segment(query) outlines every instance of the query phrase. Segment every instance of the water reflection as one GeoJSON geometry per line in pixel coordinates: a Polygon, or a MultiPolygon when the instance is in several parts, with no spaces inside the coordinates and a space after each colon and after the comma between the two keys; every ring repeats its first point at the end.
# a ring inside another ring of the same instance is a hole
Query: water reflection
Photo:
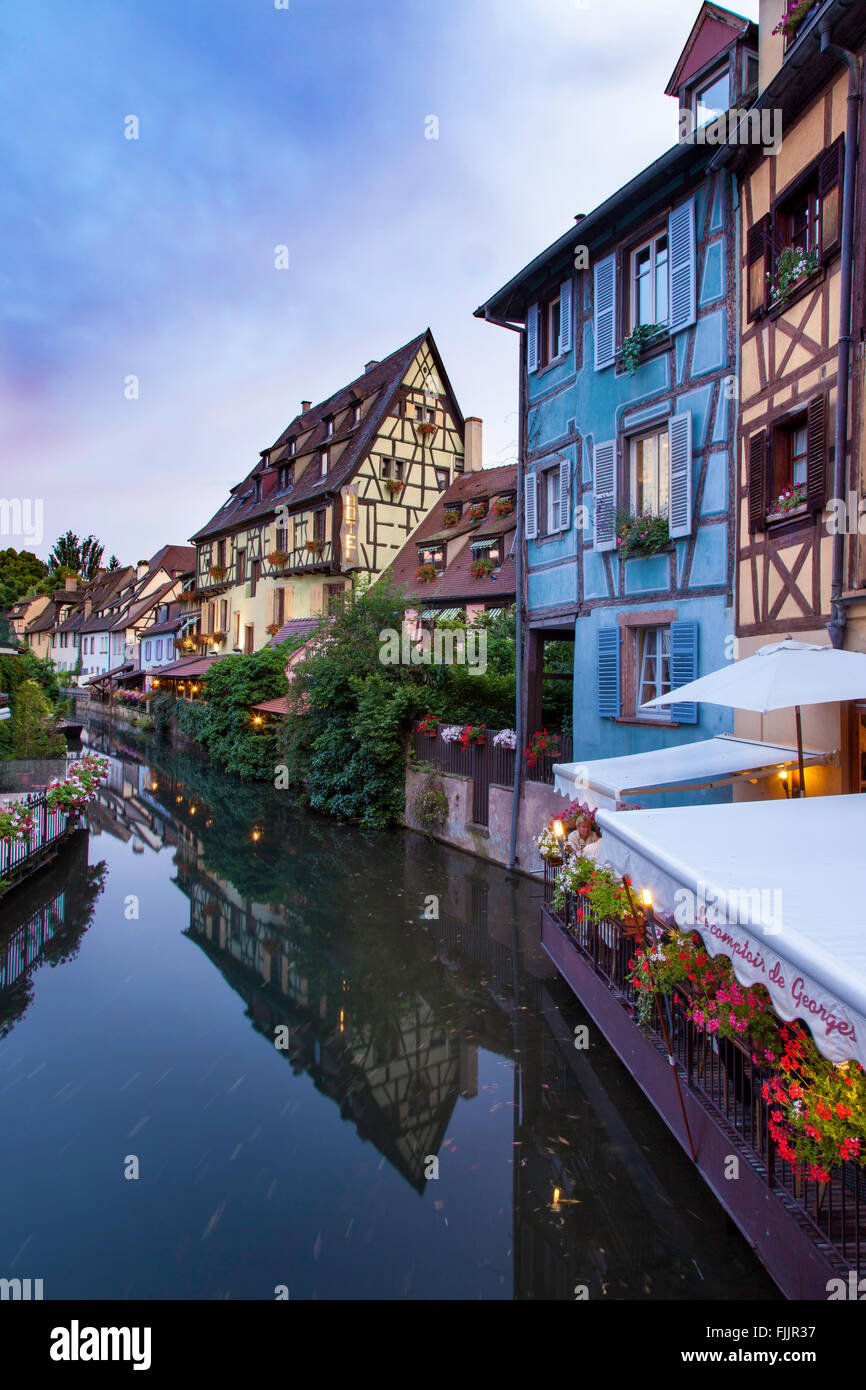
{"type": "MultiPolygon", "coordinates": [[[[574,1048],[574,1025],[586,1020],[539,947],[539,886],[411,834],[373,835],[306,814],[269,788],[229,781],[200,757],[155,748],[127,734],[119,748],[109,727],[90,737],[112,756],[111,776],[88,818],[93,845],[113,843],[112,869],[123,902],[133,852],[150,881],[164,862],[167,894],[158,901],[172,933],[163,939],[164,974],[147,985],[160,1043],[177,1074],[168,1121],[158,1108],[172,1083],[158,1076],[146,1105],[155,1167],[175,1175],[176,1208],[160,1207],[150,1253],[139,1250],[131,1297],[266,1297],[272,1260],[296,1297],[423,1297],[560,1299],[722,1298],[774,1297],[774,1287],[597,1031],[587,1052],[574,1048]],[[203,1059],[181,1015],[204,1016],[240,1055],[253,1113],[271,1136],[266,1166],[228,1154],[220,1108],[202,1104],[194,1077],[203,1059]],[[203,1211],[239,1208],[238,1225],[191,1231],[189,1211],[201,1185],[203,1211]],[[232,1000],[242,1001],[255,1052],[236,1038],[232,1000]],[[177,949],[178,940],[215,968],[208,984],[177,949]],[[313,1113],[302,1099],[306,1081],[322,1100],[313,1113]],[[319,1264],[322,1246],[341,1251],[334,1265],[319,1264]],[[383,1182],[383,1164],[414,1207],[383,1182]]],[[[96,1191],[93,1208],[70,1217],[64,1240],[78,1240],[77,1220],[95,1243],[94,1270],[76,1291],[84,1297],[118,1296],[100,1263],[96,1191]]],[[[87,948],[111,953],[111,979],[142,969],[122,958],[136,941],[117,934],[117,907],[103,942],[87,948]]],[[[125,1076],[147,1064],[133,1038],[106,1095],[102,1125],[110,1129],[125,1076]]],[[[100,1154],[99,1114],[94,1114],[93,1153],[100,1154]]],[[[57,886],[45,883],[46,906],[57,899],[57,886]]],[[[63,882],[84,883],[79,863],[63,882]]],[[[125,1240],[146,1240],[136,1225],[125,1240]]]]}

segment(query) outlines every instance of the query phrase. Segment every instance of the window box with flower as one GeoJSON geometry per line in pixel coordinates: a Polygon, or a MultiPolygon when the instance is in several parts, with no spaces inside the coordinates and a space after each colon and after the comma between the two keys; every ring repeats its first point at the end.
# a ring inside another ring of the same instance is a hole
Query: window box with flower
{"type": "Polygon", "coordinates": [[[787,0],[786,11],[781,20],[773,31],[773,35],[780,34],[785,38],[788,47],[795,41],[799,31],[809,14],[817,4],[819,0],[787,0]]]}
{"type": "Polygon", "coordinates": [[[471,576],[476,579],[483,579],[492,575],[495,568],[494,561],[488,557],[484,556],[473,560],[469,568],[471,576]]]}
{"type": "Polygon", "coordinates": [[[514,509],[514,500],[509,497],[502,497],[495,500],[492,506],[493,513],[498,517],[504,517],[510,515],[514,509]]]}
{"type": "Polygon", "coordinates": [[[473,520],[481,520],[486,514],[487,506],[485,501],[473,503],[469,508],[469,517],[473,520]]]}
{"type": "Polygon", "coordinates": [[[805,484],[800,484],[785,489],[772,504],[767,514],[767,521],[775,521],[806,513],[808,509],[805,484]]]}
{"type": "Polygon", "coordinates": [[[419,723],[417,732],[431,738],[436,738],[441,721],[438,715],[429,714],[423,719],[419,723]]]}
{"type": "Polygon", "coordinates": [[[306,542],[305,548],[313,557],[321,557],[325,549],[326,541],[319,539],[313,539],[306,542]]]}
{"type": "Polygon", "coordinates": [[[225,579],[227,575],[227,566],[219,564],[214,564],[209,567],[209,575],[215,580],[220,581],[225,579]]]}
{"type": "Polygon", "coordinates": [[[396,497],[405,489],[405,482],[397,478],[384,478],[385,486],[393,498],[396,497]]]}
{"type": "Polygon", "coordinates": [[[276,568],[282,568],[286,566],[289,557],[286,551],[276,549],[268,554],[267,559],[269,564],[276,568]]]}
{"type": "Polygon", "coordinates": [[[817,249],[805,250],[797,246],[786,246],[776,256],[773,273],[768,273],[766,277],[769,289],[770,307],[780,307],[785,305],[796,287],[815,273],[820,268],[820,257],[817,249]]]}
{"type": "Polygon", "coordinates": [[[618,359],[631,377],[635,374],[646,352],[661,344],[668,335],[667,324],[638,324],[623,341],[618,359]]]}
{"type": "Polygon", "coordinates": [[[458,509],[450,508],[446,508],[443,513],[443,525],[447,527],[451,527],[455,525],[459,522],[461,514],[458,509]]]}
{"type": "Polygon", "coordinates": [[[647,515],[638,516],[622,515],[618,518],[616,540],[617,554],[624,561],[630,558],[638,558],[650,556],[666,550],[670,545],[670,534],[667,516],[647,515]]]}
{"type": "Polygon", "coordinates": [[[482,724],[477,726],[469,724],[462,727],[458,740],[465,750],[471,743],[482,747],[485,743],[486,726],[482,724]]]}
{"type": "Polygon", "coordinates": [[[525,750],[526,763],[531,767],[535,767],[544,756],[558,756],[559,752],[558,735],[549,733],[545,728],[531,735],[529,744],[525,750]]]}
{"type": "Polygon", "coordinates": [[[415,577],[416,581],[420,583],[429,583],[435,581],[438,576],[435,566],[428,563],[417,566],[415,577]]]}

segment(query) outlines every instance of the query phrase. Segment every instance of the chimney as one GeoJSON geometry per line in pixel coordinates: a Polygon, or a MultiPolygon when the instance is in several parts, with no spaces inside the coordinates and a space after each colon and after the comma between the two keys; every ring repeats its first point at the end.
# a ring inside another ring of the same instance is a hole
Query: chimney
{"type": "Polygon", "coordinates": [[[369,360],[365,365],[365,374],[380,364],[378,360],[369,360]]]}
{"type": "Polygon", "coordinates": [[[136,568],[136,578],[139,579],[143,578],[147,573],[149,569],[149,561],[145,560],[138,560],[136,568]]]}
{"type": "Polygon", "coordinates": [[[468,417],[465,419],[464,446],[465,456],[464,471],[468,472],[482,470],[482,420],[478,417],[468,417]]]}
{"type": "Polygon", "coordinates": [[[759,94],[763,92],[780,68],[784,59],[785,48],[783,35],[773,33],[788,8],[785,0],[760,0],[759,7],[759,94]]]}
{"type": "Polygon", "coordinates": [[[301,405],[301,413],[303,414],[307,413],[310,409],[312,404],[310,400],[302,400],[301,405]]]}
{"type": "Polygon", "coordinates": [[[79,581],[77,576],[69,575],[64,579],[64,590],[76,590],[78,586],[79,581]]]}
{"type": "Polygon", "coordinates": [[[84,601],[84,617],[86,621],[91,615],[93,606],[92,602],[92,598],[88,596],[84,601]]]}

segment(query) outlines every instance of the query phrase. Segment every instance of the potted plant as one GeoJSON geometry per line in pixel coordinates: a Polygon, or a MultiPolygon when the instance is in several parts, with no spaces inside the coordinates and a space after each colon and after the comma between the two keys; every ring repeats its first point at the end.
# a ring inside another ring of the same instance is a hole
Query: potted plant
{"type": "Polygon", "coordinates": [[[469,566],[471,576],[476,579],[482,579],[492,575],[494,568],[494,562],[488,557],[482,557],[473,561],[469,566]]]}
{"type": "Polygon", "coordinates": [[[266,626],[266,632],[270,635],[276,635],[281,630],[282,624],[276,622],[272,622],[266,626]]]}
{"type": "Polygon", "coordinates": [[[430,738],[436,738],[440,721],[439,717],[435,715],[429,714],[418,724],[418,732],[430,738]]]}
{"type": "Polygon", "coordinates": [[[469,515],[472,520],[480,520],[485,516],[487,508],[484,500],[470,505],[469,510],[469,515]]]}
{"type": "Polygon", "coordinates": [[[638,517],[623,515],[618,520],[616,541],[617,553],[623,561],[631,557],[645,557],[658,553],[666,548],[670,541],[669,523],[667,517],[646,514],[638,517]]]}
{"type": "Polygon", "coordinates": [[[482,724],[477,726],[469,724],[463,726],[459,737],[459,741],[465,750],[471,743],[482,747],[485,743],[485,732],[486,726],[482,724]]]}
{"type": "Polygon", "coordinates": [[[514,502],[512,498],[508,497],[496,498],[493,504],[493,512],[498,517],[504,517],[510,515],[514,509],[514,502]]]}
{"type": "Polygon", "coordinates": [[[212,578],[219,581],[224,579],[227,574],[227,569],[226,565],[214,564],[209,567],[209,573],[212,578]]]}
{"type": "Polygon", "coordinates": [[[544,729],[533,734],[525,751],[526,760],[530,767],[535,767],[544,755],[557,756],[559,752],[558,743],[558,735],[549,733],[544,729]]]}
{"type": "Polygon", "coordinates": [[[320,539],[313,539],[306,542],[306,549],[314,556],[321,556],[325,548],[325,541],[320,539]]]}
{"type": "Polygon", "coordinates": [[[787,489],[775,500],[767,514],[767,520],[773,520],[806,510],[807,500],[805,483],[787,489]]]}
{"type": "Polygon", "coordinates": [[[423,436],[428,436],[434,434],[437,428],[435,422],[429,421],[415,421],[415,425],[418,432],[423,436]]]}
{"type": "Polygon", "coordinates": [[[620,353],[620,360],[630,376],[634,375],[647,348],[652,345],[655,339],[660,339],[667,332],[667,324],[641,324],[635,327],[629,335],[623,341],[620,353]]]}
{"type": "Polygon", "coordinates": [[[456,525],[460,519],[460,510],[455,508],[446,508],[443,512],[443,526],[450,527],[456,525]]]}
{"type": "Polygon", "coordinates": [[[437,577],[437,572],[435,566],[428,563],[418,565],[415,576],[416,580],[421,583],[429,583],[434,581],[437,577]]]}
{"type": "Polygon", "coordinates": [[[394,478],[386,478],[384,481],[387,489],[393,497],[398,496],[406,486],[403,480],[394,478]]]}
{"type": "Polygon", "coordinates": [[[288,560],[288,552],[277,549],[269,553],[267,557],[269,563],[273,566],[278,568],[284,566],[288,560]]]}
{"type": "Polygon", "coordinates": [[[766,278],[769,288],[770,304],[784,305],[798,282],[807,278],[817,270],[820,262],[819,253],[815,248],[805,251],[801,248],[788,246],[782,249],[776,257],[773,274],[768,273],[766,278]]]}
{"type": "Polygon", "coordinates": [[[515,750],[517,740],[516,731],[512,729],[502,729],[493,737],[493,745],[511,750],[515,750]]]}
{"type": "Polygon", "coordinates": [[[562,840],[554,834],[552,828],[548,825],[538,836],[534,837],[533,841],[541,856],[547,863],[553,866],[562,865],[564,852],[562,840]]]}
{"type": "Polygon", "coordinates": [[[780,22],[773,31],[774,34],[782,34],[789,46],[795,40],[799,30],[809,13],[817,3],[817,0],[788,0],[786,12],[780,22]]]}

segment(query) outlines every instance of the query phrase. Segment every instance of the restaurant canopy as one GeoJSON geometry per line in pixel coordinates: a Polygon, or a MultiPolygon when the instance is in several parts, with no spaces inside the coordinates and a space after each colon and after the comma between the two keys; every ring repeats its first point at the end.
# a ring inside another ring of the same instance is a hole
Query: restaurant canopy
{"type": "MultiPolygon", "coordinates": [[[[677,745],[636,754],[552,766],[556,791],[571,799],[589,800],[593,805],[611,809],[626,796],[678,790],[695,790],[729,784],[744,777],[767,775],[797,765],[797,751],[790,746],[747,740],[725,734],[697,742],[677,745]]],[[[809,765],[830,761],[835,754],[805,749],[804,758],[809,765]]]]}
{"type": "Polygon", "coordinates": [[[745,802],[644,811],[598,812],[603,841],[602,857],[621,875],[629,875],[636,891],[651,890],[656,915],[682,929],[697,929],[711,954],[728,956],[742,985],[765,984],[778,1015],[787,1021],[800,1017],[809,1027],[821,1053],[836,1063],[853,1057],[866,1066],[866,897],[863,890],[863,860],[866,841],[866,794],[802,799],[745,802]]]}

